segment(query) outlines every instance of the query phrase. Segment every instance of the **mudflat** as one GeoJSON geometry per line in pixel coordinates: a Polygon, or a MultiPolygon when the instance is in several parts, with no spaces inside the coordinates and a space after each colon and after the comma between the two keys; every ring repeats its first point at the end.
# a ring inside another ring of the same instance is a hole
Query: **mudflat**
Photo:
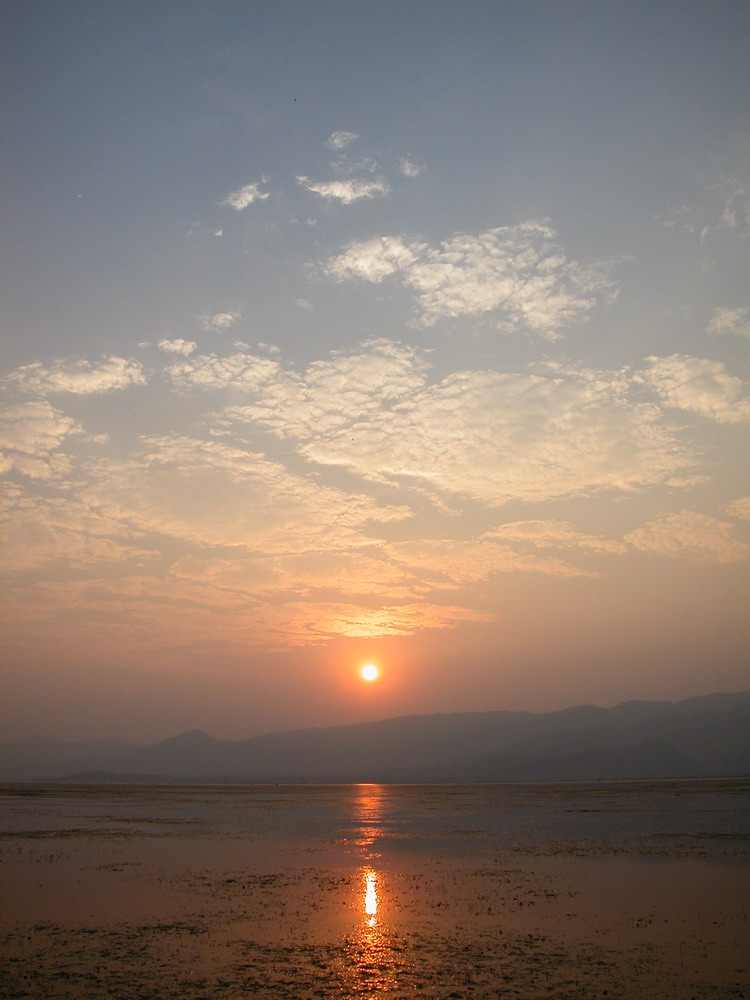
{"type": "Polygon", "coordinates": [[[686,1000],[750,997],[750,781],[734,780],[513,785],[191,786],[20,784],[1,787],[3,847],[2,996],[10,998],[201,1000],[244,997],[295,998],[417,997],[576,1000],[686,1000]]]}

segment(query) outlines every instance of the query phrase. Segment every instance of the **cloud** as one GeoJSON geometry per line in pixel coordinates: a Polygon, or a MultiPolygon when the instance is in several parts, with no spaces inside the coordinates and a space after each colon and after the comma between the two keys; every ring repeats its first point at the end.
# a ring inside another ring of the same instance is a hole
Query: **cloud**
{"type": "Polygon", "coordinates": [[[489,314],[497,314],[496,327],[506,332],[527,330],[553,340],[561,329],[585,318],[600,299],[612,297],[612,288],[602,264],[582,265],[566,259],[556,241],[556,233],[543,223],[529,222],[520,225],[489,230],[477,236],[458,233],[436,248],[402,237],[384,237],[349,244],[342,253],[325,264],[326,273],[340,280],[354,277],[377,283],[394,274],[415,294],[419,325],[429,326],[442,319],[489,314]]]}
{"type": "Polygon", "coordinates": [[[172,573],[180,577],[238,593],[255,594],[268,600],[280,595],[287,599],[291,593],[298,599],[321,599],[321,594],[332,594],[392,600],[396,597],[414,599],[416,591],[408,586],[402,570],[379,553],[377,546],[370,544],[347,550],[343,549],[264,555],[234,553],[230,556],[206,556],[198,552],[182,558],[172,569],[172,573]]]}
{"type": "Polygon", "coordinates": [[[268,178],[264,177],[260,182],[252,183],[245,185],[239,189],[226,195],[219,203],[220,207],[228,207],[240,212],[256,202],[261,202],[266,200],[270,197],[270,192],[264,192],[260,190],[260,184],[267,183],[268,178]]]}
{"type": "Polygon", "coordinates": [[[155,532],[204,546],[225,546],[268,553],[299,553],[312,549],[360,547],[367,541],[360,531],[365,524],[403,519],[410,514],[405,508],[380,505],[367,496],[325,487],[316,481],[294,473],[259,454],[215,440],[203,440],[174,435],[143,437],[140,450],[124,461],[100,462],[95,479],[82,488],[82,499],[121,523],[141,532],[155,532]]]}
{"type": "Polygon", "coordinates": [[[6,540],[4,557],[6,568],[13,573],[54,566],[77,570],[98,566],[110,573],[118,565],[140,566],[161,556],[157,551],[134,546],[131,541],[118,536],[118,526],[73,496],[42,497],[29,495],[13,485],[7,492],[3,508],[13,527],[6,540]]]}
{"type": "Polygon", "coordinates": [[[736,539],[733,534],[734,526],[728,522],[719,520],[707,514],[685,510],[678,513],[663,515],[625,536],[625,541],[642,551],[669,558],[681,558],[700,563],[732,563],[742,561],[750,556],[750,547],[736,539]]]}
{"type": "Polygon", "coordinates": [[[378,414],[422,386],[426,364],[414,349],[401,344],[380,339],[363,343],[360,353],[335,352],[327,361],[314,362],[302,376],[284,370],[275,362],[268,361],[268,381],[256,380],[257,398],[255,403],[227,407],[223,413],[230,426],[256,420],[282,437],[324,438],[333,433],[348,434],[354,424],[362,425],[369,419],[377,419],[378,414]]]}
{"type": "Polygon", "coordinates": [[[410,178],[416,178],[422,172],[423,168],[422,166],[412,161],[406,157],[402,157],[399,162],[399,172],[405,177],[410,178]]]}
{"type": "Polygon", "coordinates": [[[422,592],[460,588],[488,580],[499,574],[526,573],[569,577],[595,575],[556,558],[520,553],[501,541],[494,532],[488,532],[469,540],[443,539],[427,539],[394,543],[388,546],[387,551],[397,563],[419,580],[422,592]]]}
{"type": "Polygon", "coordinates": [[[513,499],[531,501],[588,494],[603,490],[630,492],[660,483],[693,468],[695,458],[680,444],[657,406],[637,400],[626,373],[554,370],[550,375],[463,370],[430,385],[427,379],[427,362],[413,348],[383,340],[364,343],[357,354],[339,354],[311,365],[303,375],[269,370],[270,381],[257,380],[255,401],[224,409],[225,425],[234,431],[258,423],[284,438],[296,439],[299,454],[318,465],[343,466],[370,481],[411,482],[444,493],[468,497],[495,508],[513,499]]]}
{"type": "Polygon", "coordinates": [[[417,262],[420,253],[427,249],[425,245],[419,244],[407,245],[402,237],[377,237],[368,241],[351,243],[344,254],[329,261],[325,268],[328,274],[340,280],[352,277],[361,278],[370,282],[379,283],[385,278],[401,271],[405,272],[417,262]]]}
{"type": "Polygon", "coordinates": [[[304,176],[297,176],[297,183],[309,191],[318,195],[328,201],[338,201],[343,204],[348,205],[360,200],[369,200],[387,195],[391,189],[384,177],[379,177],[365,180],[353,179],[334,180],[329,182],[313,182],[304,176]]]}
{"type": "Polygon", "coordinates": [[[528,520],[506,523],[493,530],[490,534],[493,538],[530,544],[538,548],[551,548],[576,549],[592,553],[621,554],[628,550],[622,542],[578,532],[565,522],[554,520],[528,520]]]}
{"type": "Polygon", "coordinates": [[[237,388],[258,389],[278,376],[280,366],[278,362],[251,354],[241,350],[224,358],[216,354],[202,355],[194,355],[184,362],[179,362],[166,369],[166,375],[177,386],[184,388],[192,386],[213,389],[237,388]]]}
{"type": "Polygon", "coordinates": [[[727,178],[717,187],[724,196],[725,200],[721,216],[720,225],[724,228],[745,233],[750,229],[750,196],[745,185],[734,178],[727,178]]]}
{"type": "Polygon", "coordinates": [[[76,421],[55,408],[47,400],[37,400],[8,407],[0,416],[2,431],[4,471],[15,470],[34,479],[53,480],[66,473],[69,468],[69,461],[66,456],[54,453],[68,436],[82,433],[83,429],[76,421]]]}
{"type": "Polygon", "coordinates": [[[192,237],[196,235],[203,236],[208,236],[216,238],[222,238],[225,232],[221,226],[211,225],[205,225],[200,222],[194,222],[187,228],[186,233],[188,237],[192,237]]]}
{"type": "Polygon", "coordinates": [[[666,217],[654,216],[666,229],[679,230],[692,234],[696,233],[698,229],[698,224],[696,220],[697,211],[693,205],[683,204],[678,206],[674,206],[669,209],[666,217]]]}
{"type": "MultiPolygon", "coordinates": [[[[334,132],[325,145],[340,154],[331,165],[335,178],[329,181],[314,181],[305,175],[297,175],[296,181],[299,186],[329,202],[337,202],[344,205],[350,205],[358,201],[375,199],[387,195],[390,191],[390,184],[380,172],[376,161],[367,155],[354,162],[346,151],[349,145],[358,138],[354,133],[334,132]]],[[[307,220],[309,224],[315,220],[307,220]]]]}
{"type": "Polygon", "coordinates": [[[357,140],[359,136],[352,132],[339,130],[332,133],[324,144],[330,149],[337,151],[345,149],[357,140]]]}
{"type": "Polygon", "coordinates": [[[132,359],[112,356],[96,364],[85,360],[58,360],[46,365],[36,362],[20,367],[7,377],[6,383],[22,391],[42,395],[54,393],[70,393],[78,395],[100,394],[125,388],[131,385],[144,385],[146,380],[140,363],[132,359]]]}
{"type": "MultiPolygon", "coordinates": [[[[59,640],[74,645],[83,619],[88,642],[112,641],[125,627],[145,649],[177,630],[184,651],[210,634],[228,650],[283,648],[345,636],[399,635],[491,619],[501,577],[522,574],[557,580],[594,577],[612,564],[601,559],[636,549],[699,561],[734,562],[747,555],[747,547],[733,538],[731,518],[750,517],[746,497],[724,507],[726,521],[700,514],[666,515],[631,533],[623,543],[548,516],[523,518],[523,509],[512,505],[507,523],[488,528],[489,512],[510,504],[629,493],[694,477],[696,460],[654,399],[645,399],[644,375],[547,363],[513,371],[469,368],[446,375],[430,366],[431,351],[379,337],[294,369],[271,346],[253,353],[245,343],[205,353],[178,339],[162,342],[164,375],[139,396],[138,429],[151,428],[143,437],[120,426],[110,448],[95,448],[81,425],[44,399],[26,397],[6,411],[6,467],[33,479],[9,481],[10,567],[23,573],[13,607],[27,624],[51,617],[60,623],[59,640]],[[166,408],[159,396],[166,386],[177,390],[166,408]],[[485,507],[462,509],[461,498],[485,507]]],[[[104,430],[123,413],[116,396],[76,405],[104,430]]],[[[18,383],[45,386],[74,370],[72,362],[54,362],[18,383]]],[[[386,245],[393,260],[416,252],[413,245],[386,245]]],[[[381,240],[374,258],[388,260],[381,240]]]]}
{"type": "Polygon", "coordinates": [[[334,637],[369,638],[410,635],[421,630],[455,628],[466,622],[491,622],[495,616],[472,608],[424,602],[390,603],[376,609],[345,601],[291,600],[279,603],[259,600],[228,588],[221,590],[174,576],[163,580],[141,574],[114,580],[103,578],[92,583],[45,584],[34,587],[33,601],[24,608],[26,628],[56,619],[60,624],[55,637],[73,644],[79,639],[81,609],[85,607],[87,640],[101,649],[121,639],[123,627],[128,629],[128,648],[131,656],[141,651],[153,655],[155,645],[162,646],[167,635],[169,647],[184,663],[184,653],[206,645],[208,635],[213,655],[225,651],[246,657],[250,649],[285,649],[327,643],[334,637]]]}
{"type": "Polygon", "coordinates": [[[655,216],[665,228],[699,236],[700,244],[705,245],[708,238],[715,238],[719,235],[727,237],[744,239],[750,232],[750,194],[747,182],[735,176],[725,176],[708,185],[706,192],[708,199],[698,204],[682,204],[671,207],[666,216],[655,216]]]}
{"type": "Polygon", "coordinates": [[[652,356],[646,359],[649,367],[637,377],[656,392],[667,406],[689,411],[722,423],[736,423],[750,419],[750,398],[743,394],[745,387],[740,379],[727,373],[723,363],[679,354],[666,357],[652,356]]]}
{"type": "Polygon", "coordinates": [[[725,512],[731,516],[739,520],[745,520],[750,521],[750,495],[733,500],[724,507],[725,512]]]}
{"type": "Polygon", "coordinates": [[[204,314],[199,317],[203,328],[207,332],[222,332],[231,328],[242,318],[240,312],[220,312],[212,315],[204,314]]]}
{"type": "Polygon", "coordinates": [[[706,329],[710,335],[717,335],[730,334],[750,339],[750,307],[740,307],[738,308],[721,308],[715,309],[706,329]]]}
{"type": "Polygon", "coordinates": [[[307,643],[317,633],[320,641],[325,641],[333,635],[346,636],[356,638],[371,638],[383,636],[406,636],[425,629],[455,628],[468,621],[477,622],[494,620],[494,616],[471,608],[446,606],[420,602],[408,604],[392,605],[377,609],[370,609],[357,605],[335,604],[291,605],[284,608],[285,617],[297,615],[297,624],[300,634],[299,641],[307,643]]]}
{"type": "Polygon", "coordinates": [[[187,341],[183,339],[173,339],[171,340],[166,339],[159,341],[158,346],[161,350],[167,353],[174,353],[186,356],[190,355],[196,348],[196,343],[192,341],[187,341]]]}

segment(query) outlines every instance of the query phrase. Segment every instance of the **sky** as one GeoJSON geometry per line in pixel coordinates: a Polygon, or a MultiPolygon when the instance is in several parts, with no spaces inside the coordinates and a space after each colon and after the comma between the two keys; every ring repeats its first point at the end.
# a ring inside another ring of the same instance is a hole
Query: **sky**
{"type": "Polygon", "coordinates": [[[750,9],[745,2],[318,0],[311,2],[6,0],[3,13],[3,434],[5,735],[152,741],[195,727],[230,740],[276,730],[435,712],[505,710],[548,711],[576,704],[680,698],[750,688],[750,449],[750,9]],[[363,685],[356,669],[368,660],[380,665],[380,681],[363,685]]]}

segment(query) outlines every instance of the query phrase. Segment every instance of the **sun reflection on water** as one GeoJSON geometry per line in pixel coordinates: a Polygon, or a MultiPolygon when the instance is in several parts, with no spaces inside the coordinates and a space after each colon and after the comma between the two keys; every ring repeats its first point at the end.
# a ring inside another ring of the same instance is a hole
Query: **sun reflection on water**
{"type": "Polygon", "coordinates": [[[366,869],[364,873],[364,910],[367,926],[373,928],[377,925],[378,901],[377,874],[373,869],[366,869]]]}
{"type": "Polygon", "coordinates": [[[383,832],[384,787],[376,784],[360,784],[356,789],[354,808],[357,824],[357,835],[356,842],[365,864],[362,870],[362,888],[361,907],[368,928],[375,928],[378,923],[379,891],[379,877],[371,862],[381,856],[375,848],[376,842],[383,832]]]}
{"type": "Polygon", "coordinates": [[[357,847],[362,865],[358,874],[356,907],[358,927],[346,939],[349,964],[346,977],[351,997],[371,997],[396,991],[402,970],[401,949],[395,950],[392,929],[387,926],[387,880],[377,868],[381,854],[377,848],[386,831],[384,817],[389,791],[384,785],[362,784],[356,787],[353,803],[357,847]]]}
{"type": "Polygon", "coordinates": [[[383,994],[392,994],[398,990],[400,976],[404,973],[402,948],[395,949],[393,936],[383,920],[384,884],[382,875],[368,864],[361,869],[358,895],[359,929],[346,938],[349,966],[346,977],[350,997],[374,997],[383,994]]]}
{"type": "Polygon", "coordinates": [[[374,850],[376,839],[383,834],[383,815],[385,791],[383,786],[372,784],[361,784],[356,787],[356,797],[354,801],[355,816],[357,821],[357,835],[356,842],[366,859],[379,856],[378,852],[374,850]]]}

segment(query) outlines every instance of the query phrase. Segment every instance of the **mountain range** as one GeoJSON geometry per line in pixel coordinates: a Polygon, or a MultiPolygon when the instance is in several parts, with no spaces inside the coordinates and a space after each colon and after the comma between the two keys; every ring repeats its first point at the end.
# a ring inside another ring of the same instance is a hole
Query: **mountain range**
{"type": "Polygon", "coordinates": [[[68,742],[46,738],[26,738],[3,743],[0,776],[5,781],[38,781],[295,783],[356,782],[490,782],[641,779],[750,776],[750,691],[730,694],[719,693],[678,701],[629,701],[608,709],[586,705],[548,713],[494,711],[408,716],[358,724],[272,733],[236,741],[219,740],[196,729],[147,746],[122,741],[68,742]]]}

